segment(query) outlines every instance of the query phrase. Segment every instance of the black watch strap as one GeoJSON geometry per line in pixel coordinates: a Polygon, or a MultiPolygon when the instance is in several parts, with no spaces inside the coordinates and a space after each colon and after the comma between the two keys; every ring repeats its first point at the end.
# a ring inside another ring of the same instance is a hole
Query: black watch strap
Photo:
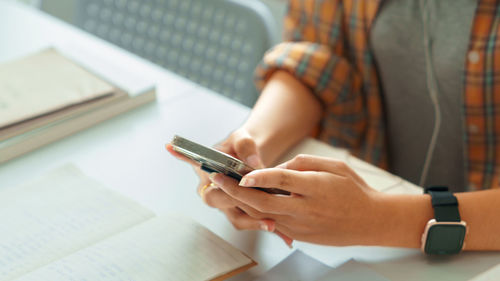
{"type": "Polygon", "coordinates": [[[450,192],[449,192],[447,187],[441,186],[434,186],[425,188],[425,192],[431,195],[432,200],[432,204],[434,211],[436,221],[441,222],[447,222],[445,221],[454,222],[460,222],[461,220],[458,208],[458,202],[456,197],[450,192]]]}

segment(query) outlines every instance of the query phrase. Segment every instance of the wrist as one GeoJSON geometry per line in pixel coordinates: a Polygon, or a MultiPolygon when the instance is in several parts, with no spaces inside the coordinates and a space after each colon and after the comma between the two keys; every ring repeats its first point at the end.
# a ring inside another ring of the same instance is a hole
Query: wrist
{"type": "Polygon", "coordinates": [[[269,167],[280,163],[276,163],[283,154],[290,149],[299,142],[305,138],[303,137],[294,137],[292,142],[290,138],[283,137],[289,135],[287,136],[293,135],[294,131],[290,131],[287,135],[286,130],[274,130],[273,130],[264,126],[252,126],[252,124],[245,123],[242,127],[242,129],[247,131],[247,132],[252,138],[255,143],[261,159],[265,167],[269,167]],[[279,133],[275,132],[279,131],[279,133]]]}
{"type": "Polygon", "coordinates": [[[374,241],[376,245],[394,247],[417,248],[421,248],[421,240],[422,234],[428,221],[434,217],[430,196],[428,195],[389,194],[379,192],[375,197],[375,207],[374,232],[377,241],[374,241]]]}
{"type": "Polygon", "coordinates": [[[286,72],[282,71],[278,71],[269,79],[250,115],[243,127],[254,139],[261,153],[262,160],[266,166],[272,165],[285,152],[311,133],[317,125],[322,115],[322,106],[318,100],[309,89],[293,76],[286,72]]]}

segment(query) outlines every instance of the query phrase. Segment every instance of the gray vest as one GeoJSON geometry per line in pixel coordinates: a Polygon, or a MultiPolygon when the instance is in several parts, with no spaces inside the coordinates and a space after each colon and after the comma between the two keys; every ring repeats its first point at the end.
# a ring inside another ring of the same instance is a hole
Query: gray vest
{"type": "MultiPolygon", "coordinates": [[[[418,185],[430,141],[435,119],[433,107],[428,91],[426,79],[426,64],[424,52],[422,14],[418,0],[384,0],[371,30],[371,45],[373,49],[381,82],[387,121],[390,170],[394,173],[418,185]]],[[[475,0],[427,0],[429,17],[427,25],[431,46],[430,52],[438,85],[439,100],[442,117],[441,127],[425,185],[448,185],[452,191],[461,191],[465,190],[464,147],[463,92],[465,61],[471,27],[477,3],[475,0]]]]}

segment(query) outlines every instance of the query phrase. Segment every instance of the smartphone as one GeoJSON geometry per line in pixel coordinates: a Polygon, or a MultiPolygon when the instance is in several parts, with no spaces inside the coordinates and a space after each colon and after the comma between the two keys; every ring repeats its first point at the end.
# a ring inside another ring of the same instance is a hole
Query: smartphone
{"type": "MultiPolygon", "coordinates": [[[[201,164],[201,169],[209,173],[215,172],[220,173],[240,181],[244,175],[254,170],[254,169],[238,159],[227,154],[202,145],[179,136],[175,135],[171,143],[174,150],[184,156],[201,164]]],[[[280,194],[289,195],[290,192],[275,188],[264,188],[254,187],[257,189],[273,194],[280,194]]]]}

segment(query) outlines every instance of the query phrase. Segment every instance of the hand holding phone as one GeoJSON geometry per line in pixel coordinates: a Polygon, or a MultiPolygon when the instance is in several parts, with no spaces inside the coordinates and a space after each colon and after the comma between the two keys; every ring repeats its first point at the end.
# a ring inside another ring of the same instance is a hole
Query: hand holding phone
{"type": "MultiPolygon", "coordinates": [[[[243,162],[229,155],[211,148],[202,145],[176,135],[171,142],[173,149],[184,156],[201,164],[201,169],[209,173],[215,172],[224,174],[239,181],[246,174],[254,170],[254,169],[243,162]]],[[[254,187],[257,189],[273,194],[280,194],[289,195],[290,192],[275,188],[264,188],[254,187]]]]}

